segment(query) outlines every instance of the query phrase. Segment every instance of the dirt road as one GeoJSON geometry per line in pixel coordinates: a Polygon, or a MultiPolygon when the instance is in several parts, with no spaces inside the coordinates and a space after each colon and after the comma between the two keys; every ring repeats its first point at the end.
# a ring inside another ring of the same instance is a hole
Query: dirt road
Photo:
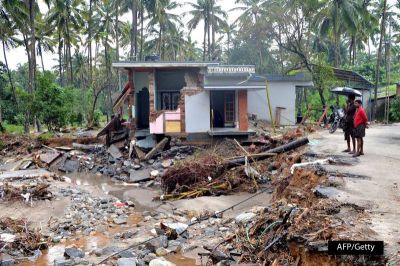
{"type": "MultiPolygon", "coordinates": [[[[379,234],[377,238],[385,241],[385,251],[389,258],[396,263],[400,263],[400,208],[400,124],[390,125],[391,126],[374,125],[367,129],[365,141],[365,156],[359,157],[359,162],[352,166],[327,166],[328,170],[334,170],[340,172],[366,176],[366,178],[345,178],[345,184],[338,192],[337,199],[344,202],[354,203],[361,206],[365,207],[370,214],[371,218],[371,228],[379,234]]],[[[340,151],[345,149],[346,145],[343,139],[343,134],[340,130],[334,134],[330,134],[326,131],[321,131],[311,136],[311,151],[320,154],[345,155],[351,157],[340,151]]]]}

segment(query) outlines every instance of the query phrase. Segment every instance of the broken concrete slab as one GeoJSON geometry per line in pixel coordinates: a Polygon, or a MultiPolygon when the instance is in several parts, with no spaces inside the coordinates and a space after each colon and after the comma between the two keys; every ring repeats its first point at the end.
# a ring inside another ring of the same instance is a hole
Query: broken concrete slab
{"type": "Polygon", "coordinates": [[[53,177],[57,175],[44,169],[28,169],[28,170],[8,171],[4,172],[0,174],[0,181],[5,180],[13,179],[26,178],[31,178],[46,177],[44,178],[53,177]]]}
{"type": "Polygon", "coordinates": [[[136,141],[136,146],[142,149],[151,149],[155,147],[156,145],[157,144],[152,135],[147,135],[146,138],[139,140],[136,141]]]}
{"type": "Polygon", "coordinates": [[[337,189],[333,187],[329,187],[318,185],[313,189],[313,193],[318,197],[325,198],[331,198],[335,197],[338,193],[338,191],[337,189]]]}
{"type": "Polygon", "coordinates": [[[153,179],[150,174],[150,170],[148,169],[142,169],[144,170],[140,170],[130,171],[130,177],[129,182],[134,183],[143,182],[148,181],[153,179]]]}
{"type": "Polygon", "coordinates": [[[107,150],[107,151],[114,159],[118,159],[122,157],[123,156],[119,149],[116,145],[114,145],[114,144],[110,146],[107,150]]]}
{"type": "Polygon", "coordinates": [[[78,171],[79,167],[80,166],[79,161],[67,159],[64,163],[59,169],[60,171],[68,173],[73,173],[77,171],[78,171]]]}
{"type": "Polygon", "coordinates": [[[40,154],[40,160],[48,165],[52,164],[55,160],[61,156],[61,153],[57,152],[50,152],[46,153],[40,154]]]}

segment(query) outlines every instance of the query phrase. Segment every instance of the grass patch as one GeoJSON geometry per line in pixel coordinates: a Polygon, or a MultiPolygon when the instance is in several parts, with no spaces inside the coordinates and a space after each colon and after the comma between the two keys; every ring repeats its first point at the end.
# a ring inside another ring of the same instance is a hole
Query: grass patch
{"type": "Polygon", "coordinates": [[[46,132],[41,134],[37,137],[38,141],[43,142],[45,142],[55,137],[54,133],[50,132],[46,132]]]}
{"type": "Polygon", "coordinates": [[[6,133],[15,134],[22,134],[24,133],[24,129],[23,125],[19,125],[4,123],[3,125],[6,133]]]}
{"type": "Polygon", "coordinates": [[[0,141],[0,152],[2,150],[6,147],[5,143],[1,140],[0,141]]]}

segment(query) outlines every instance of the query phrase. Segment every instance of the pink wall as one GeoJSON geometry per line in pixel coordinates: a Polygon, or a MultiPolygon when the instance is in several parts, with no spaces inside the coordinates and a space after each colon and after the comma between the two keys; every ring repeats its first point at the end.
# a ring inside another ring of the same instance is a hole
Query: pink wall
{"type": "Polygon", "coordinates": [[[164,132],[164,113],[165,115],[165,119],[168,120],[177,120],[179,121],[181,116],[180,113],[180,108],[179,108],[175,111],[166,111],[158,116],[156,120],[154,122],[150,122],[150,133],[153,134],[163,134],[164,132]]]}

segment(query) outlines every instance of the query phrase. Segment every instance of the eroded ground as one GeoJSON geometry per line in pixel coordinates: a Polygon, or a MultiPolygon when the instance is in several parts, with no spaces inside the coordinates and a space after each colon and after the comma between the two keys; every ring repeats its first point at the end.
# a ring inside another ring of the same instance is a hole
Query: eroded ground
{"type": "MultiPolygon", "coordinates": [[[[259,134],[252,145],[245,143],[244,148],[229,139],[217,145],[170,149],[143,163],[136,159],[127,160],[127,145],[121,145],[122,158],[115,159],[103,149],[81,151],[67,149],[50,167],[39,161],[33,162],[58,174],[57,178],[38,178],[49,185],[52,198],[39,198],[26,202],[16,194],[12,199],[4,198],[0,204],[0,234],[37,236],[28,248],[19,242],[0,241],[1,263],[29,265],[191,265],[249,263],[272,265],[337,265],[344,262],[354,265],[383,265],[387,262],[396,263],[397,248],[394,203],[385,202],[397,198],[395,175],[368,169],[390,157],[393,163],[384,167],[395,169],[397,152],[389,153],[381,147],[374,151],[371,147],[374,138],[381,141],[381,128],[369,129],[370,141],[366,146],[367,155],[358,160],[340,153],[341,134],[328,135],[327,131],[310,132],[306,129],[295,129],[275,138],[259,134]],[[387,243],[387,257],[328,256],[326,252],[328,239],[379,240],[383,238],[387,243]],[[225,162],[247,154],[258,154],[305,137],[309,136],[310,144],[278,155],[247,163],[253,168],[242,166],[226,166],[225,162]],[[375,176],[374,171],[388,175],[383,184],[375,176]],[[9,220],[22,222],[14,227],[9,220]],[[381,152],[387,157],[374,158],[381,152]],[[62,171],[71,166],[72,173],[62,171]],[[160,201],[160,195],[171,200],[160,201]],[[323,160],[322,164],[315,164],[315,160],[323,160]],[[358,182],[367,187],[364,192],[358,182]],[[371,198],[372,192],[378,200],[371,198]]],[[[8,152],[2,154],[2,171],[16,167],[17,161],[32,155],[55,151],[24,138],[7,146],[8,152]]],[[[54,148],[58,146],[70,146],[74,141],[60,139],[47,144],[54,148]]],[[[91,141],[79,141],[87,145],[91,141]]]]}

